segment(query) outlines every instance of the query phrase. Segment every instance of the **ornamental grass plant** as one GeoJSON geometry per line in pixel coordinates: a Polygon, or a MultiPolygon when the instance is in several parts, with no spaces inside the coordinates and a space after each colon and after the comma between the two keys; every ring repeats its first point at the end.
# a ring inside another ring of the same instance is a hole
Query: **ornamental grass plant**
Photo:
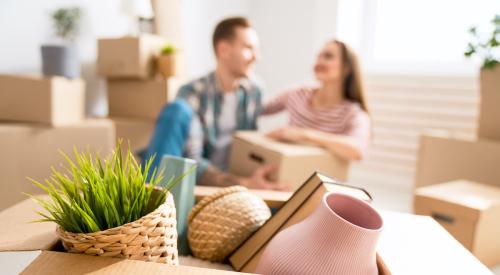
{"type": "Polygon", "coordinates": [[[124,157],[121,150],[122,142],[120,141],[109,159],[102,159],[99,154],[93,155],[89,151],[80,153],[74,148],[74,160],[60,150],[60,152],[66,161],[67,165],[58,170],[52,167],[52,175],[42,183],[30,178],[32,182],[42,189],[50,196],[50,200],[46,200],[30,195],[34,199],[47,211],[37,213],[44,217],[36,222],[54,222],[66,231],[76,233],[89,233],[101,231],[126,224],[135,221],[156,209],[165,201],[168,191],[193,169],[177,177],[171,176],[165,187],[158,186],[163,177],[163,171],[154,170],[150,178],[148,173],[149,169],[153,162],[154,156],[147,161],[144,167],[137,163],[130,150],[130,145],[124,157]],[[145,182],[149,178],[149,183],[145,182]]]}

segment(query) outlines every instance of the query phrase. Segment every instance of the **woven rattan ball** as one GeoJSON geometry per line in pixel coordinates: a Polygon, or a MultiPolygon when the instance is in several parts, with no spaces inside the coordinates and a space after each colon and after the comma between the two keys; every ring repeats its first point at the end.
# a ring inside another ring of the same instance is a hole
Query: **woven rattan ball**
{"type": "Polygon", "coordinates": [[[191,250],[194,256],[202,259],[217,262],[221,262],[268,219],[271,215],[270,209],[261,198],[249,192],[245,187],[237,186],[234,186],[225,188],[214,194],[203,198],[191,211],[188,218],[189,223],[188,228],[188,242],[191,250]]]}

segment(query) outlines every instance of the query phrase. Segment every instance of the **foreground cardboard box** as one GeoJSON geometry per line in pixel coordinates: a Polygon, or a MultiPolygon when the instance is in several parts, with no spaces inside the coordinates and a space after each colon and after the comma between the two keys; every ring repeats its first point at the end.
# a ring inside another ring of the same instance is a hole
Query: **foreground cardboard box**
{"type": "Polygon", "coordinates": [[[498,250],[500,247],[500,187],[491,186],[469,181],[459,180],[415,189],[414,210],[416,214],[432,216],[437,221],[460,242],[485,264],[489,267],[500,263],[500,255],[498,250]]]}
{"type": "Polygon", "coordinates": [[[54,128],[34,125],[14,123],[8,124],[0,124],[0,210],[22,200],[27,197],[22,192],[39,194],[41,190],[25,178],[30,177],[42,181],[50,176],[50,167],[65,163],[64,159],[57,150],[61,150],[71,156],[75,147],[80,151],[88,149],[92,152],[100,152],[103,157],[111,152],[115,145],[115,131],[111,121],[103,118],[98,120],[87,120],[77,125],[58,127],[54,128]]]}
{"type": "Polygon", "coordinates": [[[500,169],[497,167],[500,162],[500,143],[486,140],[470,140],[433,136],[422,136],[420,142],[420,147],[416,173],[415,186],[418,187],[446,182],[453,180],[462,179],[500,186],[500,169]]]}
{"type": "Polygon", "coordinates": [[[262,133],[247,131],[240,131],[235,135],[231,150],[229,171],[237,175],[244,176],[249,176],[260,166],[266,164],[272,164],[276,165],[276,171],[270,175],[270,180],[277,180],[287,182],[295,191],[313,172],[318,171],[342,181],[347,180],[349,163],[345,160],[341,159],[321,148],[305,145],[290,144],[278,142],[266,137],[262,133]]]}
{"type": "Polygon", "coordinates": [[[40,122],[55,126],[69,125],[79,123],[84,119],[85,103],[85,82],[81,79],[69,79],[62,77],[19,76],[16,75],[0,75],[0,120],[9,121],[40,122]]]}
{"type": "MultiPolygon", "coordinates": [[[[24,251],[47,250],[54,248],[59,240],[56,234],[56,224],[47,222],[39,223],[32,222],[41,218],[36,212],[43,211],[42,207],[32,199],[26,199],[0,212],[0,252],[9,251],[24,251]]],[[[40,198],[45,199],[49,199],[48,195],[41,195],[40,198]]]]}
{"type": "Polygon", "coordinates": [[[388,211],[380,211],[384,222],[384,230],[379,240],[377,252],[384,262],[388,270],[395,274],[415,275],[428,274],[492,274],[492,272],[455,239],[441,226],[436,221],[429,217],[415,215],[388,211]]]}
{"type": "Polygon", "coordinates": [[[120,117],[139,118],[152,120],[156,120],[160,112],[164,106],[175,98],[180,83],[178,79],[174,78],[166,79],[140,80],[107,80],[108,92],[109,115],[113,117],[120,117]]]}
{"type": "Polygon", "coordinates": [[[103,257],[90,256],[59,252],[44,251],[20,274],[37,274],[41,275],[45,274],[49,275],[84,274],[128,274],[132,275],[139,274],[178,274],[207,275],[212,275],[237,274],[234,272],[203,268],[183,266],[174,266],[158,263],[103,257]]]}
{"type": "Polygon", "coordinates": [[[160,36],[148,34],[143,34],[137,37],[108,38],[98,40],[97,67],[98,75],[108,78],[139,78],[144,79],[153,77],[155,73],[155,59],[160,53],[161,48],[167,44],[167,39],[160,36]]]}
{"type": "MultiPolygon", "coordinates": [[[[392,212],[381,211],[384,222],[384,231],[379,241],[378,250],[383,270],[380,274],[423,274],[491,274],[491,272],[437,223],[433,218],[392,212]]],[[[19,231],[19,227],[26,226],[28,222],[37,217],[32,208],[37,206],[32,202],[27,202],[32,206],[13,207],[10,214],[4,210],[0,215],[0,244],[13,239],[29,244],[29,240],[46,238],[37,247],[30,244],[32,248],[50,247],[56,237],[53,229],[49,227],[45,228],[38,223],[32,228],[26,231],[19,231]],[[13,217],[15,222],[8,222],[9,217],[13,217]]],[[[31,272],[35,270],[41,274],[58,274],[59,270],[63,270],[65,274],[80,274],[91,271],[87,269],[74,270],[75,267],[87,268],[95,266],[93,261],[108,261],[100,257],[87,258],[82,262],[78,260],[74,261],[76,255],[79,259],[84,256],[62,253],[57,253],[71,256],[58,256],[38,259],[24,271],[31,272]]],[[[8,264],[14,260],[18,261],[22,258],[26,258],[24,262],[29,263],[37,255],[30,252],[0,252],[0,259],[5,260],[2,270],[10,270],[8,264]]],[[[188,257],[180,257],[181,265],[199,266],[214,269],[223,269],[228,267],[188,257]]],[[[122,274],[130,269],[123,270],[114,264],[102,266],[97,272],[105,271],[111,274],[118,272],[122,274]]],[[[190,272],[193,270],[197,272],[199,269],[185,269],[181,267],[184,274],[198,274],[190,272]]],[[[139,267],[140,271],[133,269],[136,274],[145,273],[149,268],[139,267]]],[[[212,274],[208,272],[222,272],[215,270],[203,270],[204,274],[212,274]]],[[[16,246],[11,246],[9,250],[16,250],[16,246]]],[[[44,255],[56,254],[45,252],[44,255]]],[[[167,272],[167,274],[177,274],[167,272]]]]}
{"type": "Polygon", "coordinates": [[[481,138],[486,138],[500,140],[500,65],[491,70],[482,69],[480,79],[481,96],[478,129],[478,136],[481,138]]]}
{"type": "Polygon", "coordinates": [[[125,146],[122,147],[122,152],[125,153],[128,147],[128,144],[130,144],[130,148],[137,160],[140,159],[138,155],[139,152],[147,147],[154,130],[155,126],[155,121],[143,119],[126,118],[110,117],[115,127],[116,131],[116,140],[122,139],[125,146]]]}

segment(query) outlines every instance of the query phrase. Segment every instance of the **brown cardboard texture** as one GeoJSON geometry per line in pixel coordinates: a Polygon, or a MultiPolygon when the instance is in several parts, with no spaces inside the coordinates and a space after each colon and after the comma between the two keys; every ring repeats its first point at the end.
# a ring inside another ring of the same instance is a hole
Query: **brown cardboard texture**
{"type": "Polygon", "coordinates": [[[480,78],[481,82],[481,94],[480,109],[478,131],[478,136],[481,138],[486,138],[500,140],[500,66],[496,65],[494,69],[482,69],[480,78]]]}
{"type": "MultiPolygon", "coordinates": [[[[0,212],[0,251],[21,251],[44,250],[53,248],[59,240],[56,234],[56,224],[51,222],[33,222],[42,218],[36,211],[43,211],[42,207],[32,199],[28,198],[0,212]]],[[[48,195],[39,196],[44,199],[49,199],[48,195]]]]}
{"type": "Polygon", "coordinates": [[[236,270],[247,272],[254,272],[260,258],[269,241],[280,231],[291,225],[298,223],[310,214],[317,206],[320,202],[324,194],[328,192],[338,192],[354,196],[367,201],[371,201],[370,195],[365,191],[361,189],[337,183],[330,178],[318,173],[314,173],[290,198],[264,225],[252,235],[229,257],[229,261],[236,270]]]}
{"type": "Polygon", "coordinates": [[[244,176],[249,176],[260,166],[266,164],[272,164],[276,165],[276,171],[270,175],[270,180],[277,180],[287,182],[295,191],[313,172],[318,171],[342,181],[347,179],[349,163],[345,160],[339,158],[327,151],[321,148],[313,146],[284,143],[275,141],[267,137],[261,133],[249,131],[241,131],[236,133],[232,146],[230,156],[230,164],[229,171],[237,175],[244,176]]]}
{"type": "Polygon", "coordinates": [[[453,180],[462,179],[500,186],[500,169],[497,167],[500,162],[500,143],[486,140],[469,140],[431,136],[422,136],[420,142],[419,156],[417,164],[415,187],[419,187],[446,182],[453,180]]]}
{"type": "Polygon", "coordinates": [[[77,125],[52,128],[34,125],[14,123],[10,124],[0,124],[0,210],[4,209],[9,206],[26,198],[21,192],[38,194],[42,191],[29,181],[27,177],[42,181],[51,175],[51,166],[58,167],[60,163],[65,163],[64,159],[59,150],[64,152],[71,157],[75,147],[80,151],[88,149],[92,152],[100,152],[103,157],[114,149],[115,141],[115,133],[112,121],[105,119],[97,119],[93,120],[87,120],[77,125]]]}
{"type": "Polygon", "coordinates": [[[142,119],[122,118],[112,117],[114,118],[110,118],[113,122],[115,126],[116,132],[116,136],[117,140],[122,139],[125,145],[121,147],[124,154],[128,148],[128,144],[130,143],[130,148],[137,160],[138,160],[138,152],[144,149],[148,146],[149,142],[155,127],[155,121],[142,119]]]}
{"type": "Polygon", "coordinates": [[[98,75],[110,78],[139,78],[144,79],[153,77],[156,72],[155,59],[160,53],[161,48],[167,44],[167,39],[160,36],[148,34],[143,34],[137,37],[108,38],[98,40],[97,69],[98,75]]]}
{"type": "Polygon", "coordinates": [[[63,275],[70,274],[74,275],[81,274],[104,274],[108,275],[117,274],[128,274],[132,275],[139,274],[177,274],[210,275],[241,274],[234,272],[203,268],[183,266],[175,266],[159,263],[123,259],[107,257],[92,256],[59,252],[43,251],[21,274],[27,275],[31,274],[44,275],[63,275]]]}
{"type": "Polygon", "coordinates": [[[120,117],[139,118],[152,120],[156,120],[160,112],[164,106],[175,98],[179,85],[178,79],[174,78],[166,79],[144,80],[107,80],[108,92],[109,115],[113,117],[120,117]]]}
{"type": "Polygon", "coordinates": [[[13,75],[0,75],[0,121],[17,121],[43,123],[55,126],[60,126],[80,123],[84,118],[85,106],[85,82],[80,79],[69,79],[62,77],[17,76],[13,75]]]}
{"type": "Polygon", "coordinates": [[[498,250],[500,246],[500,187],[491,186],[469,181],[460,180],[423,187],[421,187],[415,190],[414,208],[416,214],[427,215],[432,217],[442,225],[442,226],[486,265],[489,266],[500,264],[500,255],[498,250]]]}

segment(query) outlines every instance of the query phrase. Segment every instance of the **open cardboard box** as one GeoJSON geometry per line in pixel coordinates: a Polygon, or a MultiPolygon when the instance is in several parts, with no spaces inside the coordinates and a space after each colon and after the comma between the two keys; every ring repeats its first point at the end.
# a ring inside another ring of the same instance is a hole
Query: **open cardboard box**
{"type": "MultiPolygon", "coordinates": [[[[38,218],[35,212],[41,208],[35,203],[29,199],[0,213],[0,255],[6,251],[17,251],[8,254],[9,259],[15,259],[14,255],[26,253],[20,251],[44,250],[25,270],[25,274],[62,274],[78,274],[93,271],[97,274],[104,271],[108,274],[157,274],[161,272],[171,274],[232,274],[217,269],[228,269],[231,267],[214,264],[196,259],[181,259],[181,265],[193,265],[202,266],[208,269],[200,269],[183,266],[175,267],[142,262],[53,252],[47,250],[57,250],[58,239],[55,233],[55,225],[48,223],[27,223],[38,218]]],[[[432,218],[400,213],[381,211],[384,222],[384,231],[379,242],[378,251],[378,260],[379,274],[490,274],[489,270],[451,236],[436,222],[432,218]]]]}
{"type": "Polygon", "coordinates": [[[74,125],[51,127],[37,124],[15,123],[0,123],[0,211],[26,198],[22,193],[38,194],[43,191],[26,178],[30,177],[38,181],[42,181],[51,175],[50,166],[56,167],[61,163],[66,163],[65,159],[57,150],[61,150],[73,159],[73,149],[75,148],[80,151],[89,150],[93,152],[98,152],[103,156],[111,153],[115,146],[115,132],[112,122],[107,119],[88,119],[74,125]]]}

